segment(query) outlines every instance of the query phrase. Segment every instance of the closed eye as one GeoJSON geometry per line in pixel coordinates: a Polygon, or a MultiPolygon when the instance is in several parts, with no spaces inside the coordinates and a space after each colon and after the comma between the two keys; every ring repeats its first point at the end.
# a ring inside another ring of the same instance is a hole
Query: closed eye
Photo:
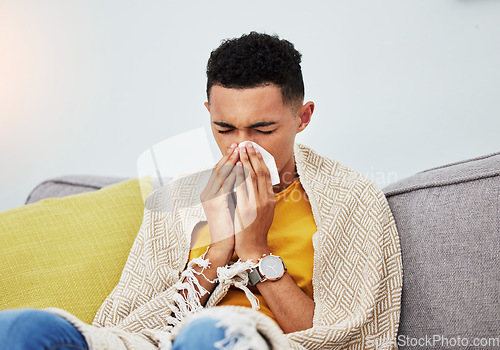
{"type": "MultiPolygon", "coordinates": [[[[270,131],[266,131],[254,130],[256,131],[263,134],[270,134],[274,132],[274,130],[270,131]]],[[[218,130],[219,133],[224,134],[228,133],[234,130],[232,129],[228,130],[224,130],[226,131],[218,130]]]]}

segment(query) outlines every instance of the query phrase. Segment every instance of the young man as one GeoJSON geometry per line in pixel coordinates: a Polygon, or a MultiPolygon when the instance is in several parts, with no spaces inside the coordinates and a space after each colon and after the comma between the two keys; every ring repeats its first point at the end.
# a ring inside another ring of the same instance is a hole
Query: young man
{"type": "Polygon", "coordinates": [[[400,249],[395,223],[384,195],[372,182],[340,163],[322,156],[307,146],[295,142],[295,135],[307,128],[314,110],[314,103],[304,101],[304,88],[300,64],[301,56],[291,43],[274,36],[252,32],[239,38],[225,41],[211,55],[207,69],[207,108],[214,137],[223,156],[211,172],[198,172],[153,192],[147,199],[143,222],[118,284],[99,310],[92,327],[60,309],[49,310],[71,321],[84,337],[91,349],[168,349],[212,349],[232,344],[237,348],[274,349],[340,348],[347,349],[394,348],[399,316],[402,278],[400,249]],[[280,183],[273,186],[269,169],[264,160],[260,146],[275,158],[280,183]]]}

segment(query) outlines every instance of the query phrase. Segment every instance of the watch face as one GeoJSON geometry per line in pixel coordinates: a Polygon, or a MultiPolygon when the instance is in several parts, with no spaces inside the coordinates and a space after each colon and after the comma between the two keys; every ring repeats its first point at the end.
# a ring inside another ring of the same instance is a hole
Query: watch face
{"type": "Polygon", "coordinates": [[[262,259],[260,263],[260,267],[261,273],[265,275],[267,278],[272,279],[276,279],[282,276],[283,275],[284,269],[282,261],[277,257],[273,256],[267,256],[262,259]]]}

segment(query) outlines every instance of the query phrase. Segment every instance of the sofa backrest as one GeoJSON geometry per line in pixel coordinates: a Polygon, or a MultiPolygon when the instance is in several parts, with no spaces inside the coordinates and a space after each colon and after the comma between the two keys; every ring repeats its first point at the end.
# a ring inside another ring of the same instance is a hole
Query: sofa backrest
{"type": "Polygon", "coordinates": [[[52,178],[44,181],[35,187],[28,196],[24,204],[34,203],[45,198],[57,198],[86,192],[95,191],[107,186],[129,179],[124,177],[113,177],[93,175],[67,175],[62,177],[52,178]]]}
{"type": "MultiPolygon", "coordinates": [[[[422,339],[435,338],[435,347],[458,347],[452,342],[462,341],[460,348],[467,342],[471,345],[475,338],[495,338],[498,344],[500,325],[499,291],[500,287],[500,236],[500,152],[424,171],[383,188],[393,213],[400,237],[403,267],[403,282],[402,305],[398,342],[400,349],[414,348],[417,341],[424,344],[422,339]]],[[[488,348],[483,341],[481,348],[488,348]]],[[[427,342],[425,348],[434,343],[427,342]]]]}

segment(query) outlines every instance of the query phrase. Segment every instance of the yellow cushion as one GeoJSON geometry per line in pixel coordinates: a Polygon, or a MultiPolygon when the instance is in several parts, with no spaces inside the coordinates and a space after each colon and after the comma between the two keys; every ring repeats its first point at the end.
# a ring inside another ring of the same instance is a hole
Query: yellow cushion
{"type": "Polygon", "coordinates": [[[131,247],[142,223],[144,206],[138,179],[130,179],[95,191],[59,198],[50,198],[9,210],[0,213],[0,309],[57,307],[67,310],[85,322],[90,323],[101,304],[117,283],[131,247]]]}

